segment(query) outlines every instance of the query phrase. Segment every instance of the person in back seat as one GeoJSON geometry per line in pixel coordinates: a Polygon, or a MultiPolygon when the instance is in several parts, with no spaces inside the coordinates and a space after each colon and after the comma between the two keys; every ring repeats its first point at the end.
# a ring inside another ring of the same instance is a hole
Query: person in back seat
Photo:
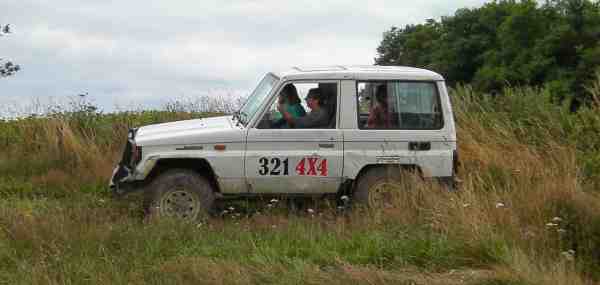
{"type": "Polygon", "coordinates": [[[329,113],[326,108],[322,108],[321,103],[322,102],[321,93],[319,88],[311,88],[306,96],[306,100],[308,107],[312,110],[305,116],[296,118],[286,110],[284,106],[280,104],[278,107],[279,112],[281,113],[283,117],[292,128],[328,128],[329,120],[329,113]]]}
{"type": "Polygon", "coordinates": [[[376,90],[375,99],[372,105],[367,122],[367,128],[380,129],[388,129],[392,127],[392,121],[389,110],[387,102],[387,96],[386,85],[379,85],[376,90]]]}

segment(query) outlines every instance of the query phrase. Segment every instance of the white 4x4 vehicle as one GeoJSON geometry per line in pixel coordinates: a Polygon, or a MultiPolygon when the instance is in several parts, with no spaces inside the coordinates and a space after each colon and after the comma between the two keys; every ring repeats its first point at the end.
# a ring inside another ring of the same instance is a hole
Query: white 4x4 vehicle
{"type": "Polygon", "coordinates": [[[121,194],[140,189],[146,192],[148,210],[154,215],[193,218],[209,213],[213,209],[215,199],[271,195],[316,196],[350,194],[355,202],[368,204],[376,199],[378,187],[398,180],[398,174],[390,174],[390,170],[412,169],[425,178],[435,178],[452,186],[457,161],[455,125],[451,105],[443,77],[428,70],[404,67],[378,66],[336,66],[315,68],[296,68],[281,74],[268,73],[261,81],[240,110],[233,115],[182,121],[146,126],[130,130],[122,161],[115,169],[109,185],[115,192],[121,194]]]}

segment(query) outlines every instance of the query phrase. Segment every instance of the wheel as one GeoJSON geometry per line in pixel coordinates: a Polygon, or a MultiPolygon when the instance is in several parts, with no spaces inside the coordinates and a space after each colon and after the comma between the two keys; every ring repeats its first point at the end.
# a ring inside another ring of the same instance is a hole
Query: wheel
{"type": "Polygon", "coordinates": [[[186,220],[194,220],[200,218],[205,218],[212,213],[215,200],[213,188],[207,179],[190,170],[180,169],[173,169],[162,174],[152,182],[146,192],[146,200],[145,205],[148,216],[157,218],[164,217],[171,217],[186,220]]]}
{"type": "Polygon", "coordinates": [[[355,187],[353,195],[353,201],[358,204],[366,206],[370,208],[378,208],[390,206],[393,202],[393,198],[399,194],[399,190],[403,190],[404,187],[401,183],[406,171],[397,167],[377,167],[370,169],[360,177],[355,187]]]}

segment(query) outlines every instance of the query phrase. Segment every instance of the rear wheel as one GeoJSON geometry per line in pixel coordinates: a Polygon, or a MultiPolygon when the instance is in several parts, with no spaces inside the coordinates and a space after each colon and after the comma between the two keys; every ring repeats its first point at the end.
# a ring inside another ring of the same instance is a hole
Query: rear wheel
{"type": "Polygon", "coordinates": [[[355,203],[372,208],[378,208],[391,206],[395,196],[396,198],[400,191],[404,191],[405,185],[402,185],[402,179],[407,171],[397,167],[377,167],[370,169],[359,178],[354,191],[353,199],[355,203]]]}
{"type": "Polygon", "coordinates": [[[212,212],[214,204],[215,198],[214,192],[211,185],[207,179],[190,170],[180,169],[173,169],[162,174],[151,183],[146,193],[146,208],[147,214],[151,217],[170,217],[185,220],[194,220],[200,218],[206,218],[212,212]]]}

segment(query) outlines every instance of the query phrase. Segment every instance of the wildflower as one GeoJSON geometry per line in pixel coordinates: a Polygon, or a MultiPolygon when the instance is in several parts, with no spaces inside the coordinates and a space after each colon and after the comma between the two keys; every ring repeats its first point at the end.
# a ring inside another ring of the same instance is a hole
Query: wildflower
{"type": "Polygon", "coordinates": [[[505,207],[505,204],[501,202],[497,202],[499,203],[496,203],[495,207],[497,208],[501,208],[505,207]]]}
{"type": "Polygon", "coordinates": [[[343,201],[345,201],[349,200],[349,197],[347,195],[344,195],[339,198],[343,201]]]}
{"type": "Polygon", "coordinates": [[[235,209],[235,208],[231,206],[227,209],[230,211],[234,211],[235,209]]]}
{"type": "Polygon", "coordinates": [[[557,223],[562,221],[562,218],[558,217],[554,217],[552,220],[552,222],[553,222],[557,223]]]}
{"type": "Polygon", "coordinates": [[[314,214],[314,210],[310,208],[306,210],[308,211],[307,212],[310,214],[314,214]]]}
{"type": "Polygon", "coordinates": [[[273,204],[278,202],[278,200],[276,199],[272,199],[271,198],[270,203],[274,203],[273,204]]]}
{"type": "Polygon", "coordinates": [[[550,222],[545,225],[548,227],[554,227],[559,225],[551,222],[550,222]]]}
{"type": "Polygon", "coordinates": [[[572,250],[564,251],[560,254],[562,255],[569,261],[575,260],[574,259],[575,251],[571,249],[572,250]]]}

